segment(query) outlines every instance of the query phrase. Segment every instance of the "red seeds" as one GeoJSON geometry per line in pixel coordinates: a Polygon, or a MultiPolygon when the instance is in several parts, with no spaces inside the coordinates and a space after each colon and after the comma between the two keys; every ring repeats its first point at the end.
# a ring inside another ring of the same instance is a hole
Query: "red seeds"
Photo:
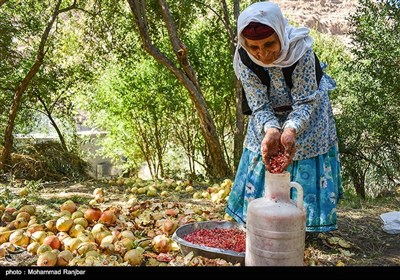
{"type": "Polygon", "coordinates": [[[186,235],[183,239],[194,244],[202,245],[207,247],[223,249],[230,250],[238,252],[245,252],[245,245],[246,237],[245,232],[239,229],[231,228],[216,228],[214,229],[199,229],[191,233],[186,235]]]}
{"type": "Polygon", "coordinates": [[[280,151],[279,151],[278,155],[274,157],[271,157],[270,160],[271,169],[270,172],[273,173],[280,173],[283,171],[281,170],[286,158],[284,154],[280,151]]]}

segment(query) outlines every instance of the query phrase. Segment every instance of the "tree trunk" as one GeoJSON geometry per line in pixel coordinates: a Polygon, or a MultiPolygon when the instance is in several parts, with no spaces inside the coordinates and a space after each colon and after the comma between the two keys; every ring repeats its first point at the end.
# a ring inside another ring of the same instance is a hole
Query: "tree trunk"
{"type": "Polygon", "coordinates": [[[357,172],[356,171],[352,171],[351,174],[351,176],[356,193],[356,194],[364,200],[366,199],[365,186],[365,178],[363,174],[357,174],[357,172]]]}
{"type": "Polygon", "coordinates": [[[6,172],[10,170],[11,166],[11,154],[13,143],[13,133],[14,125],[17,114],[23,94],[33,78],[35,76],[43,62],[43,57],[38,55],[38,57],[36,61],[26,76],[21,82],[17,88],[15,92],[11,107],[8,115],[8,119],[7,124],[4,135],[4,145],[0,159],[0,170],[4,170],[6,172]]]}
{"type": "Polygon", "coordinates": [[[127,0],[134,16],[135,22],[139,30],[143,45],[145,50],[174,74],[180,82],[188,91],[191,100],[195,108],[200,121],[202,133],[211,156],[211,164],[212,176],[219,178],[229,177],[231,174],[231,170],[226,162],[217,132],[215,124],[209,112],[197,80],[195,73],[192,68],[187,57],[187,50],[184,44],[179,40],[174,22],[170,13],[167,5],[164,0],[158,0],[163,14],[163,19],[168,30],[171,43],[182,70],[176,67],[175,63],[173,62],[155,46],[152,43],[149,36],[147,26],[145,0],[127,0]]]}
{"type": "MultiPolygon", "coordinates": [[[[235,98],[236,118],[234,136],[234,151],[233,160],[234,172],[235,174],[242,154],[245,135],[245,118],[242,112],[242,89],[240,81],[237,79],[235,79],[235,98]]],[[[236,26],[232,26],[229,15],[228,7],[225,0],[221,0],[221,4],[223,13],[223,22],[226,30],[231,42],[230,47],[232,58],[232,62],[235,53],[237,41],[236,32],[236,26]]],[[[240,12],[239,10],[240,6],[239,4],[240,0],[234,0],[234,20],[236,24],[240,12]]]]}
{"type": "Polygon", "coordinates": [[[243,150],[243,146],[245,135],[245,120],[244,115],[242,112],[242,90],[240,81],[236,79],[235,91],[236,93],[236,128],[234,134],[234,173],[236,174],[237,169],[243,150]]]}

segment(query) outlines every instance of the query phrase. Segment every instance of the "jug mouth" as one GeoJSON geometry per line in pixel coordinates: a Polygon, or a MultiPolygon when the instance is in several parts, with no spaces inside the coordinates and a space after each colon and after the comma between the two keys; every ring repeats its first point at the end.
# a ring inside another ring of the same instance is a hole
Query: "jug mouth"
{"type": "Polygon", "coordinates": [[[284,171],[281,173],[272,173],[268,171],[266,171],[265,178],[266,180],[271,181],[290,181],[290,172],[286,171],[284,171]]]}
{"type": "Polygon", "coordinates": [[[266,175],[271,176],[280,177],[284,177],[288,175],[289,174],[291,174],[287,171],[286,170],[280,173],[272,173],[267,170],[266,171],[266,175]]]}

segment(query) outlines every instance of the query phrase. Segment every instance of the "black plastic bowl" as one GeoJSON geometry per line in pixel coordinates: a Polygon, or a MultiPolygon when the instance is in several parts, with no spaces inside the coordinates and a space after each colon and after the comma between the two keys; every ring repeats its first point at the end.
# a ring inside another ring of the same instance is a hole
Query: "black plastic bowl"
{"type": "Polygon", "coordinates": [[[236,228],[245,231],[245,228],[241,225],[239,223],[227,221],[206,221],[202,222],[198,222],[186,224],[179,227],[173,234],[172,239],[178,244],[183,255],[185,256],[191,252],[193,252],[194,256],[202,256],[207,258],[212,259],[218,258],[223,259],[234,264],[240,263],[240,265],[244,266],[245,256],[245,252],[239,252],[217,248],[210,247],[196,244],[189,242],[183,239],[185,236],[199,229],[231,228],[236,228]]]}

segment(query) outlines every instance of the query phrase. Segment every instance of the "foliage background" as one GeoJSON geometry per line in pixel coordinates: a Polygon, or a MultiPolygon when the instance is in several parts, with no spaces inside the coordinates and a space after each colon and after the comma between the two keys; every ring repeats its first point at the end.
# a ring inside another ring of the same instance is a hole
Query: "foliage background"
{"type": "MultiPolygon", "coordinates": [[[[100,153],[113,158],[114,162],[135,176],[143,162],[148,162],[153,178],[208,176],[207,150],[194,109],[185,89],[178,80],[152,57],[144,52],[131,12],[125,2],[87,0],[79,2],[78,8],[60,16],[46,48],[46,56],[42,67],[28,88],[18,112],[14,134],[34,132],[47,132],[43,123],[52,118],[64,137],[69,151],[83,157],[79,148],[82,140],[77,137],[75,124],[77,115],[84,112],[87,118],[86,125],[108,132],[100,153]]],[[[389,195],[398,188],[400,171],[399,112],[400,72],[399,26],[400,18],[398,0],[376,1],[360,0],[355,14],[350,18],[352,45],[350,49],[331,36],[312,31],[315,42],[315,49],[320,59],[328,64],[327,73],[335,79],[338,87],[331,95],[337,123],[345,190],[361,197],[389,195]]],[[[233,156],[233,136],[235,132],[235,96],[230,41],[221,20],[222,10],[219,1],[179,1],[168,3],[181,39],[185,44],[209,110],[215,123],[229,168],[234,169],[233,156]]],[[[0,131],[4,131],[14,90],[33,62],[40,36],[54,5],[53,1],[7,1],[0,8],[0,131]]],[[[156,0],[147,2],[150,11],[148,20],[152,38],[166,55],[174,56],[156,0]]],[[[233,1],[227,1],[231,19],[233,23],[233,1]]],[[[241,8],[246,6],[252,1],[240,1],[241,8]]],[[[61,5],[68,6],[73,2],[64,0],[61,5]]],[[[14,147],[16,152],[21,143],[16,142],[14,147]]]]}

